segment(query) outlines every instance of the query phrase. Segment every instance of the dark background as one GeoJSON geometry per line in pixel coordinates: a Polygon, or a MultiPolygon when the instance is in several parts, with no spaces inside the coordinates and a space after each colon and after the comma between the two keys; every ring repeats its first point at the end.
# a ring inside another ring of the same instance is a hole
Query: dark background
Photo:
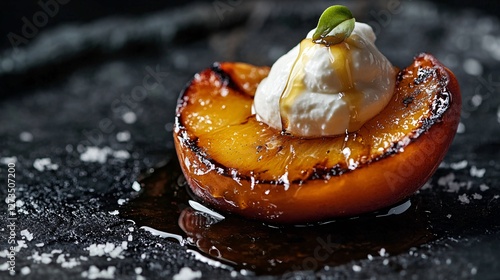
{"type": "MultiPolygon", "coordinates": [[[[70,0],[67,4],[61,5],[61,11],[57,16],[50,18],[46,26],[42,28],[41,32],[52,27],[65,23],[78,24],[84,24],[97,19],[109,16],[129,17],[143,15],[161,10],[167,9],[192,2],[205,2],[210,3],[215,2],[208,0],[190,1],[172,0],[166,1],[152,0],[138,1],[126,0],[126,1],[70,0]]],[[[12,46],[6,35],[11,32],[21,35],[21,29],[23,24],[22,17],[26,17],[31,20],[33,15],[40,10],[39,1],[30,1],[24,0],[20,1],[9,0],[0,2],[0,48],[3,49],[12,46]]],[[[479,9],[488,14],[497,15],[500,10],[499,4],[495,1],[479,0],[474,1],[464,0],[453,1],[453,0],[432,1],[445,4],[452,8],[460,8],[469,7],[472,9],[479,9]]],[[[42,0],[45,4],[50,1],[42,0]]],[[[285,4],[287,1],[281,1],[285,4]]]]}
{"type": "MultiPolygon", "coordinates": [[[[244,1],[221,20],[215,13],[212,1],[72,1],[60,6],[58,14],[47,22],[28,43],[14,50],[6,36],[11,32],[21,35],[24,16],[30,20],[41,8],[36,1],[0,1],[0,161],[16,156],[17,197],[20,202],[18,232],[26,228],[34,236],[17,255],[17,269],[30,268],[25,279],[84,279],[93,265],[101,269],[116,267],[115,278],[136,279],[136,267],[142,267],[142,276],[149,278],[170,278],[185,266],[203,272],[205,278],[232,279],[229,271],[198,261],[179,244],[148,234],[123,218],[109,213],[120,208],[116,201],[136,198],[137,192],[130,187],[143,171],[163,163],[173,157],[172,124],[177,95],[193,75],[216,61],[243,61],[259,65],[269,65],[298,42],[315,24],[322,9],[334,1],[259,1],[244,1]],[[114,102],[130,95],[135,86],[141,86],[149,68],[167,74],[160,86],[134,107],[113,108],[114,102]],[[121,244],[131,233],[134,238],[123,254],[123,259],[89,255],[87,248],[93,244],[121,244]],[[128,152],[131,156],[123,160],[111,154],[101,163],[80,158],[88,147],[128,152]],[[73,268],[65,268],[55,260],[62,255],[67,259],[88,257],[73,268]],[[42,157],[59,166],[54,170],[38,170],[33,164],[42,157]],[[130,140],[123,142],[117,141],[117,134],[124,131],[130,132],[130,140]],[[105,118],[115,126],[108,131],[99,128],[105,118]],[[131,112],[137,117],[135,122],[125,122],[124,114],[131,112]],[[45,264],[35,257],[50,254],[50,264],[45,264]],[[264,18],[260,10],[269,12],[264,18]]],[[[498,279],[500,275],[500,221],[497,216],[500,211],[500,136],[499,55],[494,46],[500,47],[499,1],[403,1],[406,6],[378,35],[377,46],[396,66],[405,67],[418,52],[431,52],[457,75],[463,94],[462,126],[448,154],[426,189],[417,194],[433,223],[432,231],[440,234],[442,238],[414,249],[410,253],[356,260],[343,265],[311,271],[295,272],[288,276],[309,279],[367,279],[371,277],[387,279],[413,278],[418,279],[498,279]],[[464,161],[467,167],[453,169],[450,164],[464,161]],[[353,272],[354,263],[362,268],[361,272],[353,272]],[[469,203],[463,203],[460,197],[469,199],[469,203]],[[477,169],[486,172],[479,177],[477,169]],[[473,199],[479,193],[482,199],[473,199]]],[[[338,1],[351,7],[360,21],[376,21],[371,11],[384,11],[388,1],[338,1]]],[[[0,223],[0,253],[6,247],[5,222],[6,204],[2,203],[0,223]]],[[[6,178],[5,163],[0,163],[0,178],[6,178]]],[[[1,187],[0,198],[6,197],[6,188],[1,187]]],[[[238,273],[237,279],[255,278],[238,273]]],[[[261,276],[262,280],[280,277],[261,276]]],[[[4,279],[5,271],[0,271],[0,279],[4,279]]]]}

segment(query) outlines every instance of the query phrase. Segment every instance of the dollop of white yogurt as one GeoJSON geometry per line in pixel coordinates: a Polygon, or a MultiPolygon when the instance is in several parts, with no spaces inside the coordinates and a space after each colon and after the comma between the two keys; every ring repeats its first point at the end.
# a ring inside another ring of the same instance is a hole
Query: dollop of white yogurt
{"type": "Polygon", "coordinates": [[[254,98],[253,111],[256,115],[257,119],[279,130],[283,130],[296,136],[311,137],[332,136],[358,130],[365,123],[383,110],[393,96],[397,71],[388,60],[375,46],[376,37],[371,27],[367,24],[356,22],[352,34],[344,42],[330,46],[313,43],[311,39],[315,30],[310,31],[307,36],[302,42],[280,58],[273,65],[267,78],[262,81],[258,87],[254,98]]]}

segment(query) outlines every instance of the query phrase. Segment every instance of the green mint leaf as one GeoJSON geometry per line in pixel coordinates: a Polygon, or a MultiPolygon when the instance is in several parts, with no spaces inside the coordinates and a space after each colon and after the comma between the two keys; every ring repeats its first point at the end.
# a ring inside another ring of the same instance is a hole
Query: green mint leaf
{"type": "Polygon", "coordinates": [[[326,46],[337,44],[343,41],[350,36],[354,28],[355,20],[351,12],[347,7],[340,5],[335,5],[326,9],[322,14],[319,19],[317,28],[312,38],[313,42],[328,45],[326,46]]]}

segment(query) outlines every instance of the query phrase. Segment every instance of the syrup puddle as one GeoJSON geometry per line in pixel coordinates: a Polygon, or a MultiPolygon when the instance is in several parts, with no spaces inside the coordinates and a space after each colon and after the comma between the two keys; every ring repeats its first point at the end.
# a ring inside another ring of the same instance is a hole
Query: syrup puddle
{"type": "Polygon", "coordinates": [[[285,226],[269,225],[224,213],[217,213],[197,202],[190,195],[176,158],[163,167],[157,168],[154,172],[144,175],[140,181],[143,191],[138,197],[120,208],[120,215],[133,221],[144,230],[156,235],[178,242],[182,245],[199,260],[222,268],[239,270],[246,273],[261,275],[266,274],[279,274],[299,270],[316,270],[326,266],[336,266],[352,261],[374,257],[399,254],[407,251],[411,248],[428,242],[437,238],[430,230],[431,226],[426,212],[419,207],[419,197],[414,197],[400,205],[370,214],[353,218],[336,220],[310,225],[285,226]]]}

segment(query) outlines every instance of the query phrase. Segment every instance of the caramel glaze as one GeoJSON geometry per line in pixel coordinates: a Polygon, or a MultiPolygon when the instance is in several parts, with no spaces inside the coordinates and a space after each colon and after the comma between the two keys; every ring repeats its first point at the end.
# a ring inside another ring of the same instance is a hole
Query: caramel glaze
{"type": "MultiPolygon", "coordinates": [[[[408,197],[424,184],[437,168],[452,140],[460,116],[460,95],[458,86],[453,74],[430,55],[423,54],[415,58],[414,63],[400,72],[397,85],[397,93],[383,112],[363,126],[359,131],[348,133],[345,137],[308,139],[282,134],[255,120],[255,116],[248,113],[252,98],[250,91],[233,93],[226,96],[228,89],[219,85],[227,85],[210,69],[201,72],[182,94],[179,102],[174,130],[174,139],[183,170],[194,193],[203,200],[217,209],[234,213],[250,218],[283,223],[295,223],[358,215],[392,205],[408,197]],[[413,157],[418,172],[412,172],[402,177],[392,172],[413,157]],[[224,111],[218,110],[227,100],[242,107],[238,110],[228,110],[233,114],[225,116],[224,111]],[[307,144],[317,145],[315,152],[319,157],[301,158],[303,151],[308,152],[307,144]],[[421,160],[423,155],[432,149],[437,144],[440,152],[429,161],[421,160]],[[237,115],[231,126],[225,123],[231,115],[237,115]],[[274,165],[273,159],[286,163],[285,167],[274,165]],[[211,120],[210,114],[221,114],[223,118],[214,117],[215,125],[211,120]],[[259,166],[261,157],[266,156],[265,162],[259,166]],[[217,131],[221,124],[225,129],[217,131]],[[249,166],[240,168],[239,163],[249,166]],[[295,148],[303,150],[296,154],[295,148]],[[250,128],[251,132],[247,133],[246,128],[250,128]],[[286,144],[286,150],[280,154],[286,144]],[[207,102],[214,105],[205,106],[207,102]]],[[[228,79],[234,79],[229,73],[228,79]]]]}

